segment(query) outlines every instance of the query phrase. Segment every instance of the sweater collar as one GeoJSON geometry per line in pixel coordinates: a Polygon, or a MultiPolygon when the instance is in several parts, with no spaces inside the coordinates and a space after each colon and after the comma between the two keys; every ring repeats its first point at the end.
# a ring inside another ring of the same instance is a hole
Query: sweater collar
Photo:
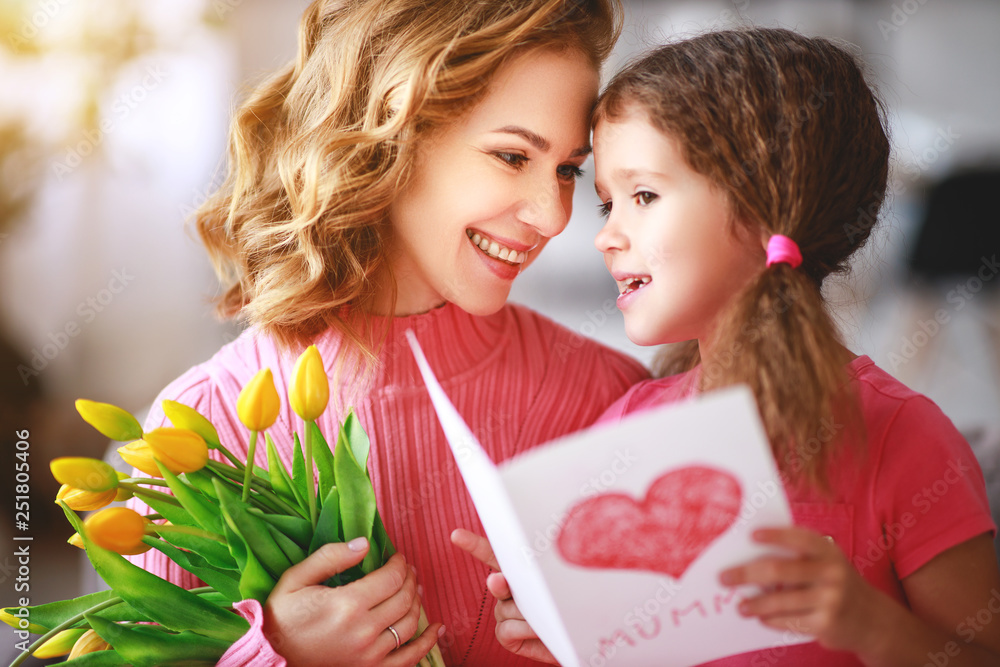
{"type": "MultiPolygon", "coordinates": [[[[371,388],[390,386],[404,388],[423,386],[423,382],[405,334],[407,330],[412,330],[421,346],[433,372],[442,383],[466,374],[474,374],[505,346],[512,318],[508,305],[489,316],[474,316],[449,302],[425,313],[400,317],[376,316],[370,318],[376,341],[383,340],[378,354],[378,364],[370,374],[371,388]]],[[[330,337],[325,348],[339,351],[342,341],[332,339],[340,336],[329,331],[322,338],[330,337]]],[[[336,365],[336,354],[324,359],[331,379],[336,365]]]]}

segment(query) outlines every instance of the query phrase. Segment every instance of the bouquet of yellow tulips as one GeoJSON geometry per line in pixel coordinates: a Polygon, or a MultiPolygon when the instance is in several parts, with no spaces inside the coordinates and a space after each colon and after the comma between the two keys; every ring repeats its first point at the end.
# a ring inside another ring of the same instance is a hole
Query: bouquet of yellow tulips
{"type": "MultiPolygon", "coordinates": [[[[194,409],[173,401],[163,401],[164,412],[174,426],[144,432],[134,416],[113,405],[80,400],[75,405],[83,418],[109,439],[130,443],[118,449],[124,461],[152,477],[129,477],[100,460],[76,457],[56,458],[50,465],[54,476],[62,485],[56,500],[77,532],[68,541],[86,550],[89,561],[112,590],[32,607],[9,607],[0,612],[0,618],[20,632],[41,635],[11,665],[15,667],[31,655],[41,658],[68,656],[65,664],[83,667],[215,664],[225,651],[250,628],[231,606],[250,597],[264,602],[284,571],[323,545],[365,537],[372,545],[363,563],[328,580],[330,586],[344,585],[382,566],[394,552],[377,509],[367,466],[369,439],[351,411],[347,414],[332,450],[315,422],[327,407],[330,386],[317,348],[310,346],[297,361],[289,390],[290,407],[304,420],[304,437],[295,434],[292,471],[285,468],[270,437],[265,434],[268,470],[252,465],[259,434],[275,424],[281,403],[269,369],[261,370],[242,391],[236,406],[240,420],[250,430],[247,463],[239,460],[222,444],[212,423],[194,409]],[[123,555],[137,554],[156,548],[207,586],[185,590],[129,562],[123,555]],[[145,516],[123,506],[105,507],[135,495],[155,512],[145,516]],[[228,463],[209,458],[209,449],[216,449],[228,463]],[[83,521],[76,512],[98,510],[83,521]]],[[[421,667],[444,667],[437,646],[421,662],[421,667]]],[[[422,610],[418,632],[428,626],[422,610]]]]}

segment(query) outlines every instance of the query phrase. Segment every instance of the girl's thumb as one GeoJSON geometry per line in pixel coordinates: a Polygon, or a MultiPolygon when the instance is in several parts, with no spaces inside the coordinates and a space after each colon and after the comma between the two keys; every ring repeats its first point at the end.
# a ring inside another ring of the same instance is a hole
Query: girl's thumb
{"type": "Polygon", "coordinates": [[[363,536],[346,543],[330,543],[323,546],[299,563],[286,570],[275,587],[274,592],[292,592],[313,585],[321,584],[329,578],[358,564],[363,560],[369,548],[369,543],[363,536]]]}

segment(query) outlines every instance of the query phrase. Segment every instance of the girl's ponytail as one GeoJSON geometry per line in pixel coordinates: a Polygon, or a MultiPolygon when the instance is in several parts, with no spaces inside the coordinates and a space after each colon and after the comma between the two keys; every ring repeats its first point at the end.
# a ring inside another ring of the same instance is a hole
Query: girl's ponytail
{"type": "MultiPolygon", "coordinates": [[[[802,255],[800,267],[781,261],[765,268],[729,306],[711,334],[712,362],[700,370],[703,390],[744,382],[752,388],[779,467],[789,480],[810,482],[825,489],[827,460],[845,433],[862,437],[857,401],[852,397],[846,367],[849,360],[820,290],[827,276],[846,271],[850,257],[868,240],[887,188],[889,147],[883,111],[853,55],[829,41],[779,29],[748,29],[711,33],[656,49],[617,75],[600,99],[594,118],[617,118],[639,108],[656,128],[678,142],[689,166],[709,179],[726,198],[741,238],[766,239],[779,235],[792,239],[802,255]]],[[[699,364],[697,341],[671,347],[656,365],[660,371],[680,372],[699,364]]]]}

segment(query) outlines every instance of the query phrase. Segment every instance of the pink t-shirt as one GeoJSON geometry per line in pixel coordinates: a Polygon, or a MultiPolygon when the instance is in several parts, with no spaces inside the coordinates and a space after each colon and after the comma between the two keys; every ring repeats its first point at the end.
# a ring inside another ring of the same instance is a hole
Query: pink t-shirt
{"type": "MultiPolygon", "coordinates": [[[[862,453],[848,454],[852,449],[849,444],[829,468],[832,500],[805,489],[787,489],[795,523],[832,537],[868,582],[902,604],[907,604],[901,582],[937,555],[972,538],[987,533],[995,534],[981,469],[965,439],[932,401],[913,391],[876,366],[866,355],[854,359],[848,366],[860,399],[867,439],[862,453]]],[[[617,421],[626,415],[659,405],[688,398],[696,394],[698,367],[691,372],[639,383],[608,409],[598,422],[617,421]]],[[[759,665],[805,665],[823,667],[862,665],[852,654],[824,650],[816,642],[742,654],[705,664],[715,667],[755,667],[759,665]]],[[[816,434],[817,441],[827,441],[844,430],[842,424],[820,424],[816,434]]]]}
{"type": "MultiPolygon", "coordinates": [[[[590,425],[606,408],[636,382],[648,377],[647,371],[635,361],[579,335],[526,308],[510,304],[491,316],[475,317],[450,303],[426,314],[388,319],[387,337],[378,358],[382,365],[366,385],[349,375],[331,386],[331,406],[317,422],[326,437],[334,436],[348,406],[352,406],[371,440],[369,468],[382,518],[395,546],[416,568],[429,621],[445,623],[447,631],[439,643],[448,666],[526,666],[534,663],[505,651],[494,638],[493,600],[484,583],[489,569],[450,544],[450,531],[460,527],[483,532],[403,333],[413,329],[439,381],[488,453],[498,462],[550,440],[590,425]]],[[[238,457],[245,456],[249,435],[237,418],[236,403],[240,390],[260,368],[271,368],[277,388],[287,387],[296,356],[279,350],[272,339],[248,331],[205,363],[196,366],[166,388],[154,404],[146,424],[147,430],[167,423],[160,401],[168,397],[196,408],[214,423],[224,444],[238,457]]],[[[266,639],[260,621],[260,604],[245,600],[239,610],[254,626],[223,658],[220,665],[284,665],[266,639]]],[[[269,431],[285,464],[290,470],[293,427],[301,432],[301,423],[283,398],[278,421],[269,431]]],[[[156,550],[131,559],[151,571],[190,589],[199,582],[156,550]]],[[[331,332],[315,340],[331,377],[342,339],[331,332]]],[[[267,466],[265,447],[257,447],[256,464],[267,466]]]]}

